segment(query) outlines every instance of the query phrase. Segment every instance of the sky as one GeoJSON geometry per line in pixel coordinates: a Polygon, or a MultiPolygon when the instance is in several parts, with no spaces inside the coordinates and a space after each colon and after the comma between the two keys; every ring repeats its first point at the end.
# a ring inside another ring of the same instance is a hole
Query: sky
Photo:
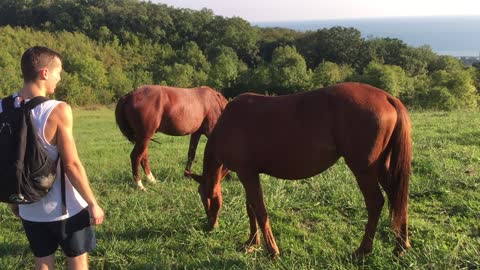
{"type": "Polygon", "coordinates": [[[213,10],[214,14],[226,17],[240,17],[250,22],[289,21],[314,20],[348,19],[394,17],[415,16],[480,16],[480,0],[474,0],[365,0],[149,0],[155,3],[161,3],[178,8],[187,8],[195,10],[206,8],[213,10]]]}

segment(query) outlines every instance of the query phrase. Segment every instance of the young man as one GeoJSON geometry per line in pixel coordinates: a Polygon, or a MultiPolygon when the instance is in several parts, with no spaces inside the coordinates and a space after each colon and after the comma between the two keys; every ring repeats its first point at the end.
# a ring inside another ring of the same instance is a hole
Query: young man
{"type": "MultiPolygon", "coordinates": [[[[26,205],[11,205],[13,212],[21,218],[29,243],[34,255],[35,269],[53,269],[55,261],[54,254],[59,244],[68,258],[69,269],[88,269],[88,252],[92,250],[96,244],[95,234],[92,225],[98,225],[103,222],[104,211],[98,204],[90,186],[86,173],[78,155],[72,131],[73,121],[71,107],[66,103],[54,100],[50,100],[39,105],[32,110],[32,120],[38,136],[52,159],[56,160],[59,156],[63,162],[66,176],[65,178],[66,214],[62,212],[61,178],[60,166],[57,167],[57,177],[52,188],[48,194],[38,202],[26,205]]],[[[21,60],[21,67],[24,80],[24,87],[18,92],[15,104],[19,105],[22,100],[27,101],[33,97],[53,94],[57,84],[61,80],[62,64],[61,56],[57,52],[45,47],[36,46],[28,49],[24,53],[21,60]]]]}

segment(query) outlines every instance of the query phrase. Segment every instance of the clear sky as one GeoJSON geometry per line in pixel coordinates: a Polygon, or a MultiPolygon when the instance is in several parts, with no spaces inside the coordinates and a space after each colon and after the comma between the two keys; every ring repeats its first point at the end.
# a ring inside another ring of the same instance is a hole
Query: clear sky
{"type": "Polygon", "coordinates": [[[237,16],[251,22],[306,20],[344,19],[357,18],[370,18],[387,17],[410,16],[458,16],[471,15],[480,16],[480,0],[149,0],[155,3],[162,3],[179,8],[187,8],[195,10],[199,10],[203,8],[211,9],[217,15],[228,17],[237,16]]]}

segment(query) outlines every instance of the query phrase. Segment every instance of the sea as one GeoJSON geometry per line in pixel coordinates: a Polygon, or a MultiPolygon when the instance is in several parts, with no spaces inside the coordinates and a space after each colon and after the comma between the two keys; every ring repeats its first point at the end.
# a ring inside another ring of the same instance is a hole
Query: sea
{"type": "Polygon", "coordinates": [[[400,17],[356,19],[316,20],[294,21],[254,22],[251,24],[261,27],[278,27],[287,28],[299,31],[313,31],[324,28],[330,28],[336,26],[349,27],[353,27],[359,30],[364,38],[380,38],[384,37],[400,39],[410,46],[417,47],[424,45],[429,45],[436,54],[443,55],[448,55],[460,58],[463,57],[472,57],[480,59],[480,16],[451,16],[445,17],[442,16],[438,17],[400,17]]]}

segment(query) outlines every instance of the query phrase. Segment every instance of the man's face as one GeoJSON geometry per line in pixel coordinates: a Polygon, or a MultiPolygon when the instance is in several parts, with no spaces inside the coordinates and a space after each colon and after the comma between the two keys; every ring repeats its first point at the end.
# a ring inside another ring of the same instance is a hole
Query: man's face
{"type": "Polygon", "coordinates": [[[53,94],[58,83],[61,80],[62,66],[61,60],[59,58],[55,57],[52,62],[47,68],[48,73],[47,81],[46,79],[47,94],[53,94]]]}

